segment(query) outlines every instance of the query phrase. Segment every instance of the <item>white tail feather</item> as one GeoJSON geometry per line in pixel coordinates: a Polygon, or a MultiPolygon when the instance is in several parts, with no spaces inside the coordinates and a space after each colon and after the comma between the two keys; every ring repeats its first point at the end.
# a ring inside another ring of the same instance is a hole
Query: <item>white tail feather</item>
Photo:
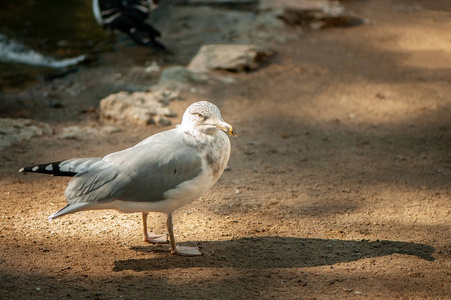
{"type": "Polygon", "coordinates": [[[52,220],[68,214],[70,214],[81,211],[85,210],[89,210],[95,203],[74,203],[76,204],[72,204],[68,205],[62,209],[54,213],[48,217],[48,220],[52,220]]]}

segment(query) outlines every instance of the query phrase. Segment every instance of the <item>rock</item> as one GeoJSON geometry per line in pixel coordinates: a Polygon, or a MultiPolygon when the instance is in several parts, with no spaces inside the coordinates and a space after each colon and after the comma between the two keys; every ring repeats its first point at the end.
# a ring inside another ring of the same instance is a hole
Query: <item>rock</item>
{"type": "Polygon", "coordinates": [[[171,101],[175,100],[179,100],[181,99],[180,92],[183,88],[174,84],[173,85],[159,84],[160,85],[155,85],[151,87],[151,90],[145,93],[145,98],[149,101],[155,101],[160,103],[164,106],[167,106],[171,101]]]}
{"type": "Polygon", "coordinates": [[[291,26],[297,26],[295,25],[306,26],[315,29],[319,29],[327,27],[354,25],[355,19],[345,15],[345,10],[343,6],[339,1],[327,0],[261,0],[259,8],[261,12],[271,11],[286,23],[291,26]]]}
{"type": "Polygon", "coordinates": [[[123,131],[120,128],[112,126],[104,126],[99,128],[95,127],[85,126],[86,127],[74,126],[70,126],[62,129],[62,133],[58,134],[58,138],[63,139],[82,139],[87,136],[102,135],[107,135],[118,132],[123,131]]]}
{"type": "Polygon", "coordinates": [[[206,71],[218,69],[241,72],[247,70],[253,70],[257,68],[262,57],[267,55],[265,53],[257,51],[253,45],[225,44],[218,44],[214,45],[204,45],[188,65],[188,70],[206,71]]]}
{"type": "Polygon", "coordinates": [[[49,103],[49,107],[54,108],[62,108],[65,106],[59,102],[55,100],[53,100],[49,103]]]}
{"type": "Polygon", "coordinates": [[[144,71],[146,73],[157,73],[161,71],[161,69],[157,62],[153,61],[150,66],[146,67],[144,71]]]}
{"type": "Polygon", "coordinates": [[[100,128],[100,134],[110,134],[120,132],[122,131],[122,129],[114,126],[104,126],[100,128]]]}
{"type": "Polygon", "coordinates": [[[154,117],[154,122],[159,125],[164,126],[168,126],[172,124],[172,123],[169,119],[164,116],[160,115],[158,115],[154,117]]]}
{"type": "Polygon", "coordinates": [[[140,125],[156,124],[165,125],[170,125],[170,120],[162,117],[175,117],[176,115],[173,111],[166,107],[157,99],[157,94],[150,92],[134,92],[136,93],[119,92],[119,93],[110,95],[100,101],[100,107],[101,117],[108,120],[117,121],[123,121],[140,125]]]}
{"type": "Polygon", "coordinates": [[[235,79],[232,77],[218,77],[217,80],[222,83],[225,84],[231,84],[235,83],[235,79]]]}
{"type": "Polygon", "coordinates": [[[28,119],[20,119],[0,118],[0,151],[9,146],[15,142],[19,142],[24,140],[28,140],[35,136],[40,136],[44,134],[52,134],[53,130],[48,124],[28,119]]]}
{"type": "Polygon", "coordinates": [[[171,125],[170,117],[177,117],[173,111],[166,107],[171,101],[181,98],[180,93],[194,83],[199,83],[208,81],[210,77],[204,72],[193,70],[189,70],[182,66],[172,66],[161,71],[158,83],[150,87],[150,90],[146,92],[137,92],[129,93],[124,91],[109,96],[101,100],[100,105],[100,114],[102,118],[113,121],[122,121],[139,125],[157,124],[164,126],[171,125]]]}
{"type": "Polygon", "coordinates": [[[63,133],[58,134],[58,138],[63,139],[81,139],[85,136],[88,135],[92,135],[96,133],[95,129],[94,129],[90,127],[85,127],[83,128],[79,126],[70,126],[62,129],[63,133]]]}

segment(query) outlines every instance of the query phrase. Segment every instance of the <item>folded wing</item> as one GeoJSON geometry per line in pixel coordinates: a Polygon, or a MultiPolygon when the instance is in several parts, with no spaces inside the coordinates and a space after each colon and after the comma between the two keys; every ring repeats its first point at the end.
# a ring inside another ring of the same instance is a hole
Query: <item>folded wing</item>
{"type": "Polygon", "coordinates": [[[105,202],[117,200],[140,202],[154,202],[164,200],[164,193],[174,188],[181,183],[192,179],[202,172],[201,158],[195,150],[184,144],[178,131],[168,131],[163,134],[155,135],[153,139],[122,151],[111,154],[85,168],[70,181],[65,194],[69,204],[85,202],[105,202]]]}

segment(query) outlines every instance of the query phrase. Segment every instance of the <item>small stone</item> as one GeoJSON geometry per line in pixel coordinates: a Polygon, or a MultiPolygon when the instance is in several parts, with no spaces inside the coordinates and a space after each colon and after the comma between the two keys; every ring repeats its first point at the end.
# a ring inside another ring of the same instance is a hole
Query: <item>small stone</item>
{"type": "Polygon", "coordinates": [[[101,134],[110,134],[120,132],[122,131],[122,129],[114,126],[105,126],[101,128],[100,131],[101,134]]]}
{"type": "Polygon", "coordinates": [[[153,61],[150,66],[146,67],[144,71],[146,73],[157,73],[161,71],[161,69],[157,62],[153,61]]]}
{"type": "Polygon", "coordinates": [[[282,138],[286,139],[292,136],[291,135],[291,134],[286,132],[282,132],[281,135],[282,138]]]}
{"type": "Polygon", "coordinates": [[[49,105],[52,108],[61,108],[65,107],[59,102],[54,100],[50,102],[49,105]]]}

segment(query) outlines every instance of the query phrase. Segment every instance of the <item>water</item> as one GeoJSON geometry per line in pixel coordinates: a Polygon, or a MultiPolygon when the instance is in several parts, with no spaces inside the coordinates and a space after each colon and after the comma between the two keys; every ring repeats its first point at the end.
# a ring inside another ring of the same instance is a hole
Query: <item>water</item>
{"type": "Polygon", "coordinates": [[[74,65],[84,60],[86,56],[84,55],[80,55],[76,57],[63,59],[56,59],[49,56],[46,56],[31,49],[27,47],[21,43],[13,39],[10,39],[0,33],[0,62],[7,63],[17,63],[53,68],[63,68],[74,65]]]}
{"type": "Polygon", "coordinates": [[[50,0],[0,0],[0,90],[12,87],[19,87],[39,75],[54,71],[52,68],[62,68],[83,60],[85,54],[98,53],[99,45],[108,39],[108,33],[102,28],[98,26],[93,16],[91,6],[91,0],[66,0],[62,1],[50,0]]]}

